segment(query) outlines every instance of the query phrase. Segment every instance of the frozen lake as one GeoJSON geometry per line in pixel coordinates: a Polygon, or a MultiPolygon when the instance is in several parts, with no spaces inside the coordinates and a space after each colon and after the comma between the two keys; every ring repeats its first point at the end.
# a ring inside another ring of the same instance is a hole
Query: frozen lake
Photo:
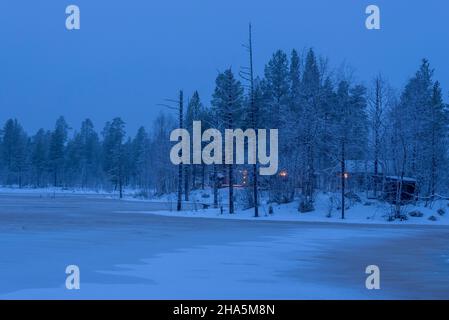
{"type": "Polygon", "coordinates": [[[424,226],[370,225],[292,222],[277,222],[168,217],[141,213],[145,211],[168,209],[167,204],[135,201],[122,201],[86,195],[0,194],[0,298],[65,298],[210,299],[218,298],[239,299],[315,299],[435,298],[440,299],[449,298],[449,226],[424,226]],[[365,290],[365,268],[369,265],[379,265],[381,272],[381,290],[365,290]],[[67,290],[65,286],[65,267],[74,264],[81,269],[81,290],[67,290]]]}

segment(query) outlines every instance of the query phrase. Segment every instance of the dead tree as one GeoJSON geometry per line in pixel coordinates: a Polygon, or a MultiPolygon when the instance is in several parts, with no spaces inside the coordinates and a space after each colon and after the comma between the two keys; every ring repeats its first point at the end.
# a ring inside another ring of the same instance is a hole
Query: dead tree
{"type": "MultiPolygon", "coordinates": [[[[252,27],[249,23],[249,37],[248,44],[243,46],[247,49],[249,56],[249,67],[245,68],[244,67],[245,71],[241,71],[240,74],[241,77],[248,81],[249,85],[250,116],[251,124],[255,131],[256,137],[255,135],[256,143],[258,138],[258,114],[259,112],[257,103],[255,102],[254,91],[254,81],[253,58],[252,35],[252,27]]],[[[252,166],[253,172],[253,190],[254,212],[254,216],[257,217],[259,216],[258,191],[258,166],[257,162],[252,166]]],[[[257,142],[255,151],[257,155],[257,153],[257,142]]]]}
{"type": "MultiPolygon", "coordinates": [[[[178,185],[177,206],[177,211],[181,211],[182,201],[182,184],[183,166],[182,161],[179,165],[178,170],[178,185]]],[[[183,92],[184,91],[180,90],[179,95],[179,129],[183,129],[183,92]]]]}
{"type": "MultiPolygon", "coordinates": [[[[183,114],[183,92],[181,89],[179,92],[179,99],[177,100],[166,99],[166,101],[176,103],[179,105],[176,109],[174,106],[166,104],[158,104],[159,106],[163,106],[172,110],[177,110],[178,112],[179,124],[179,129],[183,129],[184,127],[183,114]]],[[[182,207],[182,193],[183,187],[182,189],[183,175],[183,163],[181,162],[178,166],[177,192],[177,211],[181,211],[182,207]]],[[[180,156],[181,156],[182,159],[182,153],[180,156]]]]}

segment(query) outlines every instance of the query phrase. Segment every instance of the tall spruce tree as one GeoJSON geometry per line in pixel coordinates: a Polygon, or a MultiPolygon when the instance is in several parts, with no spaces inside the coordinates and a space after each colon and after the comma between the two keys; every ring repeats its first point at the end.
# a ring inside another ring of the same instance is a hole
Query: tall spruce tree
{"type": "Polygon", "coordinates": [[[16,119],[9,119],[5,124],[3,130],[2,149],[2,158],[6,171],[6,180],[7,184],[16,184],[20,187],[23,185],[24,173],[26,165],[27,156],[26,151],[28,140],[27,142],[27,137],[22,127],[16,119]]]}
{"type": "MultiPolygon", "coordinates": [[[[240,120],[243,100],[243,88],[240,81],[236,80],[231,69],[228,69],[217,76],[215,90],[213,96],[212,104],[216,116],[219,120],[218,124],[223,131],[226,129],[232,129],[238,126],[240,120]]],[[[235,210],[234,201],[234,164],[227,164],[228,173],[229,195],[229,213],[233,214],[235,210]]]]}
{"type": "Polygon", "coordinates": [[[63,173],[64,159],[64,155],[68,132],[68,126],[64,118],[62,116],[57,119],[54,131],[52,132],[50,144],[49,151],[48,161],[50,174],[53,176],[53,186],[60,186],[63,181],[62,177],[63,173]]]}
{"type": "Polygon", "coordinates": [[[126,156],[124,147],[125,131],[125,124],[121,118],[118,117],[113,119],[113,121],[106,124],[103,132],[103,136],[104,170],[109,175],[110,179],[113,184],[115,189],[119,191],[120,198],[123,198],[123,188],[125,181],[126,156]]]}

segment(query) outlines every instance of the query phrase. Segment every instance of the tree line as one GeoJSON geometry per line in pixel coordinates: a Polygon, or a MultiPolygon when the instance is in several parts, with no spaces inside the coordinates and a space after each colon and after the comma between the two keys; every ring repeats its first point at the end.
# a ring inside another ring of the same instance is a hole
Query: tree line
{"type": "MultiPolygon", "coordinates": [[[[403,90],[395,90],[381,74],[377,75],[366,85],[355,81],[353,74],[345,69],[331,68],[327,58],[316,55],[312,48],[299,53],[296,49],[289,54],[281,50],[276,51],[265,65],[263,75],[252,78],[252,67],[250,83],[241,70],[226,69],[216,76],[215,89],[209,102],[204,104],[197,90],[190,96],[183,116],[186,129],[191,130],[193,120],[202,121],[203,129],[262,128],[279,130],[279,175],[267,178],[260,177],[256,188],[248,188],[249,194],[259,189],[266,191],[270,200],[281,203],[292,201],[295,195],[300,197],[300,211],[313,210],[316,193],[320,191],[334,192],[348,188],[379,193],[382,187],[379,183],[366,181],[359,183],[349,180],[348,161],[369,161],[372,165],[371,176],[388,175],[417,179],[419,197],[430,201],[448,190],[448,106],[444,101],[441,85],[434,77],[434,71],[427,60],[423,59],[415,73],[406,82],[403,90]]],[[[0,182],[4,185],[43,187],[50,186],[115,189],[121,194],[124,187],[138,188],[147,193],[163,194],[177,191],[180,183],[178,170],[169,161],[169,133],[178,126],[172,114],[162,112],[152,124],[149,131],[142,126],[134,137],[127,137],[123,120],[116,118],[106,124],[99,135],[90,119],[86,119],[78,130],[71,130],[63,117],[58,118],[52,131],[41,129],[30,137],[16,119],[7,120],[0,134],[0,182]]],[[[203,165],[185,165],[182,173],[184,198],[188,201],[190,190],[208,187],[219,188],[218,178],[232,189],[241,179],[242,172],[253,170],[250,166],[240,165],[207,166],[203,165]]],[[[245,186],[250,186],[257,176],[248,175],[245,179],[245,186]]],[[[228,205],[233,206],[233,194],[228,205]]]]}
{"type": "Polygon", "coordinates": [[[167,145],[166,138],[173,123],[170,118],[161,114],[154,122],[154,131],[150,135],[144,127],[139,128],[134,138],[127,137],[123,120],[117,117],[105,124],[101,134],[97,133],[91,120],[87,119],[83,121],[79,129],[70,135],[71,129],[63,117],[58,117],[53,130],[39,129],[33,136],[28,136],[17,119],[10,119],[6,121],[1,132],[0,150],[1,154],[1,185],[24,187],[73,187],[85,189],[108,189],[117,190],[121,195],[125,186],[140,189],[145,192],[149,192],[151,186],[158,185],[160,194],[171,191],[170,180],[165,178],[171,174],[157,169],[166,161],[161,154],[156,154],[152,152],[156,147],[160,150],[162,143],[167,145]]]}

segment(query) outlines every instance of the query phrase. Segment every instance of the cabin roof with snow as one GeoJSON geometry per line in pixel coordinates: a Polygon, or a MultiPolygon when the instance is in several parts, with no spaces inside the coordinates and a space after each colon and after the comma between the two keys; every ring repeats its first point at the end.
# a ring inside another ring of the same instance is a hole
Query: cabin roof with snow
{"type": "MultiPolygon", "coordinates": [[[[374,174],[375,162],[374,160],[345,160],[346,171],[349,173],[365,173],[374,174]]],[[[393,161],[378,161],[378,174],[386,174],[389,172],[393,172],[393,161]]]]}
{"type": "MultiPolygon", "coordinates": [[[[403,177],[402,180],[405,182],[416,183],[417,181],[416,179],[408,177],[403,177]]],[[[394,180],[396,181],[401,180],[401,177],[399,176],[386,176],[385,179],[388,180],[394,180]]]]}

